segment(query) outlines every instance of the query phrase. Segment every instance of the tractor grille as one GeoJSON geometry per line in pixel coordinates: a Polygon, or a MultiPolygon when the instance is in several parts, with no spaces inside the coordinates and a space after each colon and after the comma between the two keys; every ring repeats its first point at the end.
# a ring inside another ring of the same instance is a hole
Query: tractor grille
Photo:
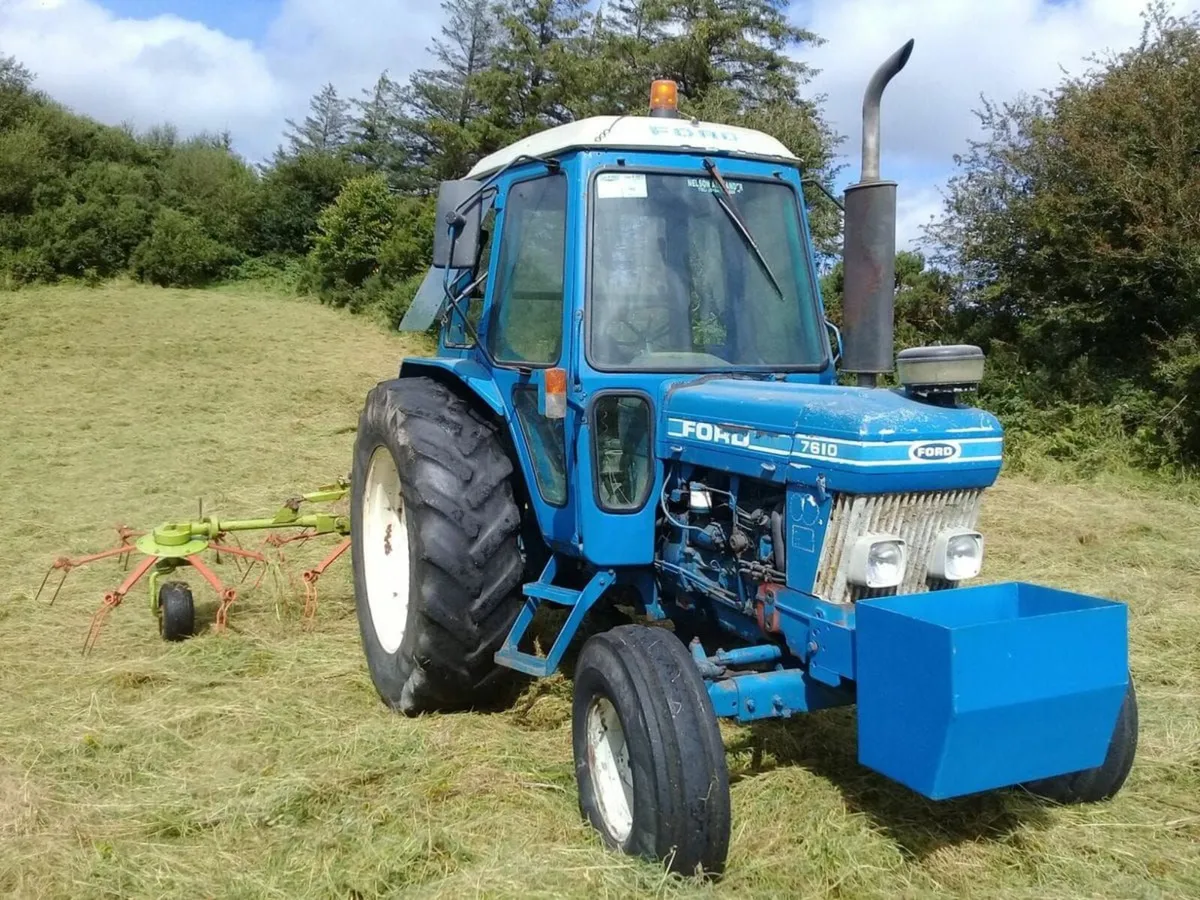
{"type": "Polygon", "coordinates": [[[927,573],[928,557],[936,535],[946,528],[977,528],[982,490],[972,490],[874,495],[837,494],[834,498],[831,515],[820,557],[814,590],[816,596],[835,602],[848,603],[872,596],[915,593],[943,586],[930,583],[927,573]],[[873,590],[848,584],[846,576],[849,549],[860,536],[871,533],[896,535],[907,543],[907,567],[904,580],[898,588],[873,590]]]}

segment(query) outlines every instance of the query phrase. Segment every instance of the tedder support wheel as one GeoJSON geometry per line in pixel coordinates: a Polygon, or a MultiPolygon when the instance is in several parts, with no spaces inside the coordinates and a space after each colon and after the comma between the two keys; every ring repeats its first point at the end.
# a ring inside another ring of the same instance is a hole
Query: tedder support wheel
{"type": "Polygon", "coordinates": [[[1091,769],[1026,783],[1024,787],[1031,793],[1061,804],[1093,803],[1111,799],[1123,786],[1132,767],[1138,742],[1138,712],[1135,688],[1131,678],[1110,742],[1105,759],[1101,765],[1091,769]]]}
{"type": "Polygon", "coordinates": [[[447,386],[426,378],[407,378],[380,383],[369,394],[359,422],[354,452],[351,495],[352,555],[357,616],[370,675],[384,702],[412,716],[425,711],[464,708],[493,701],[511,673],[493,661],[521,607],[518,590],[524,565],[517,539],[521,520],[510,483],[512,468],[492,425],[447,386]]]}
{"type": "Polygon", "coordinates": [[[581,811],[609,845],[629,854],[665,862],[672,872],[719,874],[724,868],[730,835],[730,799],[728,770],[717,720],[700,673],[682,641],[665,629],[628,624],[595,636],[586,641],[576,666],[573,703],[573,747],[581,811]]]}
{"type": "Polygon", "coordinates": [[[158,606],[160,635],[164,640],[174,642],[181,641],[194,635],[195,631],[194,601],[192,591],[186,583],[178,581],[164,582],[158,589],[158,606]]]}

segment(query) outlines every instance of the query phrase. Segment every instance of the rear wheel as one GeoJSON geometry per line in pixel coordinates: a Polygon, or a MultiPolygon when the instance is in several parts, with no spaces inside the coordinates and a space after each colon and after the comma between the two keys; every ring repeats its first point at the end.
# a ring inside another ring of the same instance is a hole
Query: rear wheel
{"type": "Polygon", "coordinates": [[[1034,794],[1061,804],[1074,804],[1098,802],[1111,799],[1123,786],[1132,768],[1138,741],[1138,713],[1135,689],[1131,678],[1114,730],[1104,762],[1095,768],[1027,783],[1022,786],[1034,794]]]}
{"type": "Polygon", "coordinates": [[[517,593],[524,565],[517,541],[520,519],[510,484],[512,467],[491,425],[448,387],[428,379],[416,378],[379,383],[370,393],[361,416],[355,446],[351,496],[352,552],[357,613],[368,669],[383,701],[409,715],[436,709],[462,708],[491,701],[511,674],[492,660],[521,607],[517,593]]]}
{"type": "Polygon", "coordinates": [[[665,629],[628,624],[595,636],[586,641],[576,667],[573,706],[573,745],[581,811],[608,845],[630,854],[665,862],[671,871],[688,875],[698,870],[719,874],[724,868],[730,834],[730,800],[727,764],[718,725],[705,685],[689,653],[677,637],[665,629]]]}
{"type": "Polygon", "coordinates": [[[189,585],[180,581],[164,582],[158,589],[158,606],[160,635],[165,641],[174,642],[185,640],[195,634],[194,598],[189,585]]]}

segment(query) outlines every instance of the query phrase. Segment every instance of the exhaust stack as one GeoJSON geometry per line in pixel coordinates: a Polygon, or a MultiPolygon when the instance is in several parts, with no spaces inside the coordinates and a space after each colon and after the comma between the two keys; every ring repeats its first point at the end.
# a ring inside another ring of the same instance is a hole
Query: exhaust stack
{"type": "Polygon", "coordinates": [[[904,68],[912,52],[914,40],[910,39],[875,71],[867,87],[863,102],[862,164],[860,181],[845,190],[844,249],[844,288],[843,311],[845,332],[843,366],[846,371],[857,373],[859,386],[875,387],[879,375],[893,370],[896,201],[897,183],[880,178],[880,107],[883,91],[892,78],[904,68]]]}

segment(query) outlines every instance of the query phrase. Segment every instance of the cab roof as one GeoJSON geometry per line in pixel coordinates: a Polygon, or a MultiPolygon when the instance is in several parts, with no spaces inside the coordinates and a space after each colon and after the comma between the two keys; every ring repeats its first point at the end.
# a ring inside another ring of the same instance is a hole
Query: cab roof
{"type": "Polygon", "coordinates": [[[674,152],[697,152],[773,159],[793,165],[798,159],[776,138],[752,129],[679,118],[635,116],[595,116],[548,129],[520,140],[485,157],[471,169],[467,177],[477,178],[494,173],[523,155],[545,157],[573,150],[640,149],[674,152]]]}

